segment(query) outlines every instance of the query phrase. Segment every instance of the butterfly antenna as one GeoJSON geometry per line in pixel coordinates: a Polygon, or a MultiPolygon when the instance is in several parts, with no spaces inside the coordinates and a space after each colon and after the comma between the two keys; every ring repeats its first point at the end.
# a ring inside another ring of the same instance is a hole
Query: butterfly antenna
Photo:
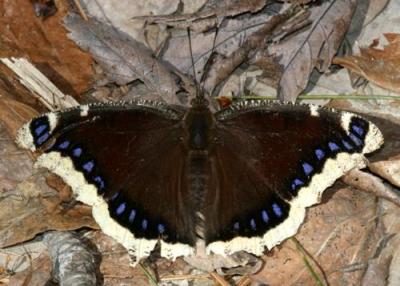
{"type": "Polygon", "coordinates": [[[219,25],[220,24],[216,25],[216,29],[213,40],[212,48],[210,52],[210,55],[205,64],[204,67],[203,73],[201,77],[201,84],[200,89],[203,90],[204,90],[205,81],[205,77],[208,69],[209,67],[212,63],[213,54],[214,54],[216,47],[216,40],[218,35],[219,29],[219,25]]]}
{"type": "Polygon", "coordinates": [[[191,62],[193,73],[194,79],[196,86],[196,98],[198,98],[202,97],[202,93],[200,91],[200,86],[198,80],[197,82],[196,73],[195,65],[194,61],[193,52],[191,38],[190,28],[188,27],[187,29],[189,45],[190,56],[191,58],[191,62]]]}

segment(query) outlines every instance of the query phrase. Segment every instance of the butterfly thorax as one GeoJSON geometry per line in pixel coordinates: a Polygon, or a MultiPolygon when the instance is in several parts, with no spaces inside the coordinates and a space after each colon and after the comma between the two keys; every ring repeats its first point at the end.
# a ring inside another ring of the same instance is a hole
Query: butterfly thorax
{"type": "Polygon", "coordinates": [[[213,124],[213,116],[210,110],[207,105],[207,102],[202,101],[198,102],[192,103],[192,107],[188,111],[185,117],[185,129],[187,136],[186,141],[188,145],[188,149],[193,151],[197,150],[198,151],[202,150],[205,151],[209,146],[209,140],[213,124]]]}

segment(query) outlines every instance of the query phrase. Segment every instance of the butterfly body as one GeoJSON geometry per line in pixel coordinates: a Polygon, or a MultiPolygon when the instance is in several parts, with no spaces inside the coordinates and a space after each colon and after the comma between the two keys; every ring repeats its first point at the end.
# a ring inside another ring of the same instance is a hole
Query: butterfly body
{"type": "Polygon", "coordinates": [[[305,215],[306,208],[320,201],[322,192],[349,169],[365,167],[364,154],[374,151],[383,143],[383,138],[376,126],[357,115],[305,105],[274,104],[263,101],[252,101],[235,104],[227,109],[212,114],[204,98],[196,98],[189,109],[176,108],[157,102],[139,101],[128,103],[90,105],[43,115],[26,124],[19,133],[17,140],[20,146],[33,150],[44,149],[37,162],[38,166],[45,167],[62,177],[72,188],[78,200],[92,206],[94,217],[104,232],[121,243],[138,258],[147,256],[157,243],[161,243],[161,255],[172,259],[178,256],[195,254],[197,245],[204,244],[206,252],[226,255],[242,250],[258,255],[296,233],[305,215]]]}

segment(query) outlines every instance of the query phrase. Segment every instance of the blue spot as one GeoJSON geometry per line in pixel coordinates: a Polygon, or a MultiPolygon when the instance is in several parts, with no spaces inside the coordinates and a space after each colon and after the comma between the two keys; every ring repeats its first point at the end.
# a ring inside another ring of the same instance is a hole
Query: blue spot
{"type": "Polygon", "coordinates": [[[132,209],[129,215],[129,218],[128,219],[130,223],[134,223],[133,222],[136,216],[136,210],[134,209],[132,209]]]}
{"type": "Polygon", "coordinates": [[[46,130],[48,126],[46,125],[40,125],[40,126],[36,128],[34,132],[35,132],[36,136],[38,136],[42,134],[44,130],[45,131],[46,130]]]}
{"type": "Polygon", "coordinates": [[[64,150],[68,148],[70,144],[71,143],[67,140],[63,142],[58,145],[58,148],[64,150]]]}
{"type": "Polygon", "coordinates": [[[250,225],[253,230],[257,229],[256,228],[256,224],[254,219],[251,219],[250,221],[250,225]]]}
{"type": "Polygon", "coordinates": [[[265,223],[268,223],[269,221],[269,217],[266,211],[264,209],[261,214],[262,214],[262,218],[265,223]]]}
{"type": "Polygon", "coordinates": [[[301,180],[297,178],[292,182],[292,183],[291,187],[294,192],[296,190],[298,186],[304,185],[304,182],[301,180]]]}
{"type": "Polygon", "coordinates": [[[325,155],[324,151],[320,149],[316,149],[315,152],[315,154],[318,160],[320,160],[324,158],[325,156],[325,155]]]}
{"type": "Polygon", "coordinates": [[[309,163],[305,162],[303,162],[302,165],[305,175],[308,176],[312,173],[314,169],[313,168],[309,163]]]}
{"type": "Polygon", "coordinates": [[[353,146],[348,142],[346,140],[342,139],[341,141],[343,145],[346,149],[347,150],[353,150],[353,146]]]}
{"type": "Polygon", "coordinates": [[[49,133],[46,133],[44,134],[37,139],[37,143],[38,145],[42,145],[48,138],[49,137],[49,133]]]}
{"type": "Polygon", "coordinates": [[[359,126],[353,124],[351,127],[351,129],[359,135],[359,136],[363,136],[364,134],[364,130],[359,126]]]}
{"type": "Polygon", "coordinates": [[[80,157],[82,153],[82,148],[78,147],[74,149],[73,152],[72,151],[74,157],[80,157]]]}
{"type": "Polygon", "coordinates": [[[89,173],[93,170],[94,166],[95,165],[93,161],[92,160],[87,162],[82,166],[85,171],[89,173]]]}
{"type": "Polygon", "coordinates": [[[240,226],[239,222],[235,222],[233,226],[234,230],[239,230],[240,226]]]}
{"type": "Polygon", "coordinates": [[[158,224],[157,229],[158,229],[158,233],[161,234],[163,234],[165,231],[165,226],[162,224],[158,224]]]}
{"type": "Polygon", "coordinates": [[[39,126],[37,125],[42,124],[42,122],[41,122],[43,118],[39,118],[33,121],[32,122],[33,126],[39,126]]]}
{"type": "Polygon", "coordinates": [[[283,213],[282,212],[282,211],[280,207],[277,203],[273,203],[272,205],[273,211],[277,217],[281,217],[283,213]]]}
{"type": "Polygon", "coordinates": [[[98,188],[100,189],[104,189],[105,187],[105,183],[103,179],[102,180],[101,176],[95,176],[93,179],[94,182],[97,183],[98,188]]]}
{"type": "Polygon", "coordinates": [[[143,219],[142,222],[142,229],[145,230],[147,229],[148,225],[148,221],[145,219],[143,219]]]}
{"type": "Polygon", "coordinates": [[[119,192],[115,193],[111,198],[111,201],[113,201],[119,196],[119,192]]]}
{"type": "Polygon", "coordinates": [[[328,145],[329,149],[333,152],[335,152],[339,150],[340,150],[340,148],[337,144],[333,142],[329,142],[328,145]]]}
{"type": "Polygon", "coordinates": [[[352,133],[350,133],[349,136],[352,141],[357,145],[355,146],[361,146],[363,144],[362,140],[357,137],[357,136],[352,133]]]}
{"type": "Polygon", "coordinates": [[[116,211],[116,214],[119,215],[120,215],[125,211],[126,207],[126,203],[124,202],[125,203],[121,203],[118,207],[116,211]]]}

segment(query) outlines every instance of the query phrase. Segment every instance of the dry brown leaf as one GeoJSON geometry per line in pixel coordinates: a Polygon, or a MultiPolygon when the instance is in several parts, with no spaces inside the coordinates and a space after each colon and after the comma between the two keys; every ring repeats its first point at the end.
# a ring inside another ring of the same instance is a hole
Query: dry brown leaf
{"type": "Polygon", "coordinates": [[[88,233],[86,236],[96,247],[99,253],[101,253],[100,271],[104,279],[104,286],[122,284],[136,286],[150,285],[146,277],[139,267],[134,268],[130,266],[130,260],[126,249],[112,239],[112,238],[99,231],[88,233]]]}
{"type": "Polygon", "coordinates": [[[369,164],[369,169],[373,172],[384,178],[394,185],[398,187],[400,187],[400,155],[389,159],[390,160],[376,162],[369,164]]]}
{"type": "Polygon", "coordinates": [[[84,53],[71,41],[67,38],[65,29],[62,26],[62,19],[67,14],[68,2],[63,0],[57,1],[58,9],[57,13],[53,16],[49,17],[45,20],[35,15],[34,7],[30,1],[22,0],[6,0],[1,2],[0,7],[0,40],[1,44],[0,49],[0,57],[26,57],[33,63],[55,84],[66,93],[73,95],[79,94],[86,90],[92,76],[92,71],[91,66],[92,62],[91,58],[88,54],[84,53]]]}
{"type": "Polygon", "coordinates": [[[47,285],[46,283],[51,280],[51,276],[52,266],[48,253],[42,253],[39,257],[33,260],[31,267],[23,271],[17,273],[11,276],[9,280],[9,285],[18,286],[23,286],[27,285],[32,286],[38,286],[47,285]]]}
{"type": "MultiPolygon", "coordinates": [[[[324,203],[308,209],[307,218],[296,237],[309,255],[308,259],[314,269],[323,278],[325,276],[330,285],[357,285],[362,277],[366,264],[376,249],[381,234],[374,221],[377,214],[377,206],[375,196],[345,188],[335,192],[331,189],[325,192],[323,198],[324,203]]],[[[317,284],[307,267],[300,252],[292,240],[287,240],[280,246],[273,249],[265,258],[265,268],[253,278],[269,285],[313,285],[317,284]]]]}
{"type": "Polygon", "coordinates": [[[201,7],[200,11],[196,11],[195,13],[179,15],[179,14],[148,16],[136,17],[136,19],[142,19],[150,23],[164,24],[182,29],[185,28],[189,28],[194,31],[199,32],[204,32],[218,25],[219,21],[218,18],[221,19],[226,17],[230,17],[245,13],[256,13],[265,7],[270,1],[268,0],[254,0],[242,1],[225,0],[221,1],[208,1],[205,6],[201,7]]]}
{"type": "Polygon", "coordinates": [[[160,100],[173,104],[182,104],[178,99],[177,94],[180,88],[177,84],[179,77],[173,74],[173,70],[168,68],[154,57],[149,49],[142,44],[120,32],[116,28],[92,19],[88,22],[83,21],[79,15],[71,14],[65,20],[65,25],[72,32],[68,35],[83,48],[89,51],[97,61],[101,63],[107,76],[111,81],[121,85],[131,82],[138,79],[143,82],[148,89],[150,98],[154,97],[160,100]]]}
{"type": "Polygon", "coordinates": [[[0,247],[5,247],[29,240],[38,234],[50,229],[65,230],[76,229],[86,227],[97,228],[97,224],[94,221],[91,215],[91,210],[88,206],[78,205],[72,208],[62,206],[58,193],[48,187],[43,176],[44,173],[37,173],[32,176],[32,161],[28,154],[19,150],[12,139],[5,130],[2,124],[0,124],[0,148],[1,152],[0,161],[0,247]]]}
{"type": "Polygon", "coordinates": [[[330,65],[331,61],[340,45],[349,25],[357,3],[355,0],[336,0],[334,1],[324,1],[320,6],[315,6],[310,10],[312,23],[309,28],[289,39],[275,45],[271,45],[268,51],[278,59],[283,68],[283,73],[280,79],[278,87],[278,95],[281,100],[288,101],[295,101],[297,97],[307,86],[311,73],[315,68],[324,73],[330,65]]]}
{"type": "Polygon", "coordinates": [[[388,42],[388,44],[382,48],[384,49],[378,48],[379,43],[379,39],[375,39],[371,45],[367,48],[360,48],[360,54],[351,56],[341,57],[334,58],[333,63],[341,65],[372,82],[377,85],[389,90],[400,92],[400,35],[398,34],[387,33],[383,35],[388,42]]]}
{"type": "Polygon", "coordinates": [[[78,229],[83,227],[98,228],[91,215],[91,210],[88,206],[76,205],[74,208],[62,207],[60,198],[56,192],[49,190],[41,175],[35,182],[25,182],[20,184],[16,190],[5,191],[1,192],[0,211],[0,247],[5,247],[26,241],[32,239],[37,235],[48,230],[71,230],[78,229]]]}

